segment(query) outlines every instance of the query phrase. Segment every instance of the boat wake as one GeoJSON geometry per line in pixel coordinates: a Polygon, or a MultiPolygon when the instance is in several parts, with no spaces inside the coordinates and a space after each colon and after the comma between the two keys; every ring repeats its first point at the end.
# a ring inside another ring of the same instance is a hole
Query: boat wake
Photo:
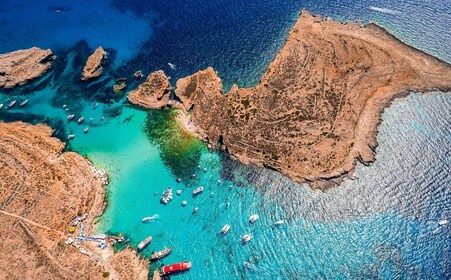
{"type": "Polygon", "coordinates": [[[395,15],[402,13],[399,11],[393,10],[385,8],[377,7],[373,6],[369,6],[369,9],[372,10],[383,13],[395,15]]]}

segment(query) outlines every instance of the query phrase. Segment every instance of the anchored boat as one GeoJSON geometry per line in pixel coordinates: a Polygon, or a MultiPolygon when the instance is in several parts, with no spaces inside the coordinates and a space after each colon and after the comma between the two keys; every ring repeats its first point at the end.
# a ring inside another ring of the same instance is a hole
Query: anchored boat
{"type": "Polygon", "coordinates": [[[162,267],[162,274],[165,275],[172,274],[170,273],[185,271],[191,268],[192,264],[190,261],[186,261],[180,263],[168,265],[162,267]]]}
{"type": "Polygon", "coordinates": [[[151,259],[152,261],[160,259],[165,257],[171,253],[172,252],[172,248],[164,248],[166,249],[157,252],[153,252],[151,256],[151,259]]]}
{"type": "Polygon", "coordinates": [[[13,107],[16,103],[18,101],[14,100],[12,101],[8,104],[8,108],[9,108],[13,107]]]}
{"type": "Polygon", "coordinates": [[[137,247],[137,252],[141,252],[143,250],[150,244],[152,240],[152,236],[150,236],[148,237],[139,243],[137,247]]]}
{"type": "Polygon", "coordinates": [[[250,215],[249,221],[250,223],[254,223],[259,217],[259,215],[255,214],[251,216],[250,215]]]}
{"type": "Polygon", "coordinates": [[[252,239],[252,235],[251,234],[247,234],[243,236],[242,239],[242,243],[244,244],[248,242],[252,239]]]}
{"type": "Polygon", "coordinates": [[[28,99],[26,99],[20,103],[20,107],[21,107],[25,106],[28,102],[28,99]]]}
{"type": "Polygon", "coordinates": [[[193,192],[193,196],[197,195],[203,192],[204,188],[205,187],[200,187],[196,188],[193,192]]]}
{"type": "Polygon", "coordinates": [[[277,227],[277,225],[282,225],[286,222],[283,220],[279,220],[274,223],[277,227]]]}
{"type": "Polygon", "coordinates": [[[221,231],[222,234],[225,235],[227,234],[231,227],[230,224],[226,224],[226,226],[225,224],[221,231]]]}
{"type": "Polygon", "coordinates": [[[164,191],[162,196],[161,201],[162,203],[166,204],[171,200],[172,200],[173,197],[172,188],[168,188],[168,189],[164,191]]]}
{"type": "Polygon", "coordinates": [[[75,116],[75,114],[70,114],[67,118],[68,121],[71,121],[75,116]]]}

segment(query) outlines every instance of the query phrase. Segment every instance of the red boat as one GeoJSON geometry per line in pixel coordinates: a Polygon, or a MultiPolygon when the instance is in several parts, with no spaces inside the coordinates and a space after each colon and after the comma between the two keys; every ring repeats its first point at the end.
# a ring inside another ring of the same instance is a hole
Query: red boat
{"type": "Polygon", "coordinates": [[[168,265],[162,267],[162,271],[163,275],[166,275],[171,273],[185,271],[191,268],[192,263],[187,261],[179,263],[176,264],[168,265]]]}

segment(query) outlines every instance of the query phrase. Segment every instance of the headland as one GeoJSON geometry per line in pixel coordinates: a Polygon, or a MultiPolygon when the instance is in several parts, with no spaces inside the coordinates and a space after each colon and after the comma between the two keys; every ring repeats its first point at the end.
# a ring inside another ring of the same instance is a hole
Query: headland
{"type": "Polygon", "coordinates": [[[152,109],[158,109],[166,106],[169,102],[170,93],[172,88],[168,78],[162,70],[160,70],[152,73],[147,77],[146,81],[141,84],[134,90],[129,92],[128,97],[129,102],[144,107],[152,109]]]}
{"type": "Polygon", "coordinates": [[[406,95],[411,92],[451,91],[451,68],[449,64],[405,44],[376,24],[346,23],[321,18],[302,11],[297,22],[290,32],[284,46],[269,67],[256,87],[239,89],[235,84],[224,96],[221,80],[211,67],[177,81],[175,95],[181,102],[184,118],[191,130],[201,139],[207,141],[212,148],[221,148],[243,163],[267,167],[279,171],[297,182],[310,182],[313,187],[325,189],[339,182],[354,169],[357,159],[366,165],[375,160],[376,136],[383,110],[389,106],[393,99],[406,95]]]}

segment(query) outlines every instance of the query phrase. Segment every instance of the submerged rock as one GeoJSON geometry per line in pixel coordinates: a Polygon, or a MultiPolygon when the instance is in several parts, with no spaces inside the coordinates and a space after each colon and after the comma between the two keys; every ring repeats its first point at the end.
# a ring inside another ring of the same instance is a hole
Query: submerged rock
{"type": "Polygon", "coordinates": [[[95,51],[88,59],[83,69],[82,75],[81,76],[81,80],[85,81],[91,79],[99,77],[103,72],[103,67],[102,67],[104,62],[107,57],[107,54],[104,49],[100,46],[95,51]]]}
{"type": "Polygon", "coordinates": [[[135,90],[131,91],[128,95],[128,100],[132,103],[147,108],[154,109],[158,109],[164,107],[168,105],[171,89],[171,85],[168,78],[162,70],[160,70],[150,74],[147,78],[145,82],[138,86],[135,90]]]}
{"type": "Polygon", "coordinates": [[[117,79],[115,85],[113,87],[113,91],[115,94],[119,94],[120,93],[127,87],[126,80],[127,79],[121,78],[119,79],[117,79]]]}
{"type": "Polygon", "coordinates": [[[44,50],[37,47],[33,47],[29,49],[20,50],[4,54],[0,54],[0,87],[8,88],[12,88],[16,86],[20,86],[35,78],[39,77],[50,68],[55,57],[50,49],[44,50]]]}

